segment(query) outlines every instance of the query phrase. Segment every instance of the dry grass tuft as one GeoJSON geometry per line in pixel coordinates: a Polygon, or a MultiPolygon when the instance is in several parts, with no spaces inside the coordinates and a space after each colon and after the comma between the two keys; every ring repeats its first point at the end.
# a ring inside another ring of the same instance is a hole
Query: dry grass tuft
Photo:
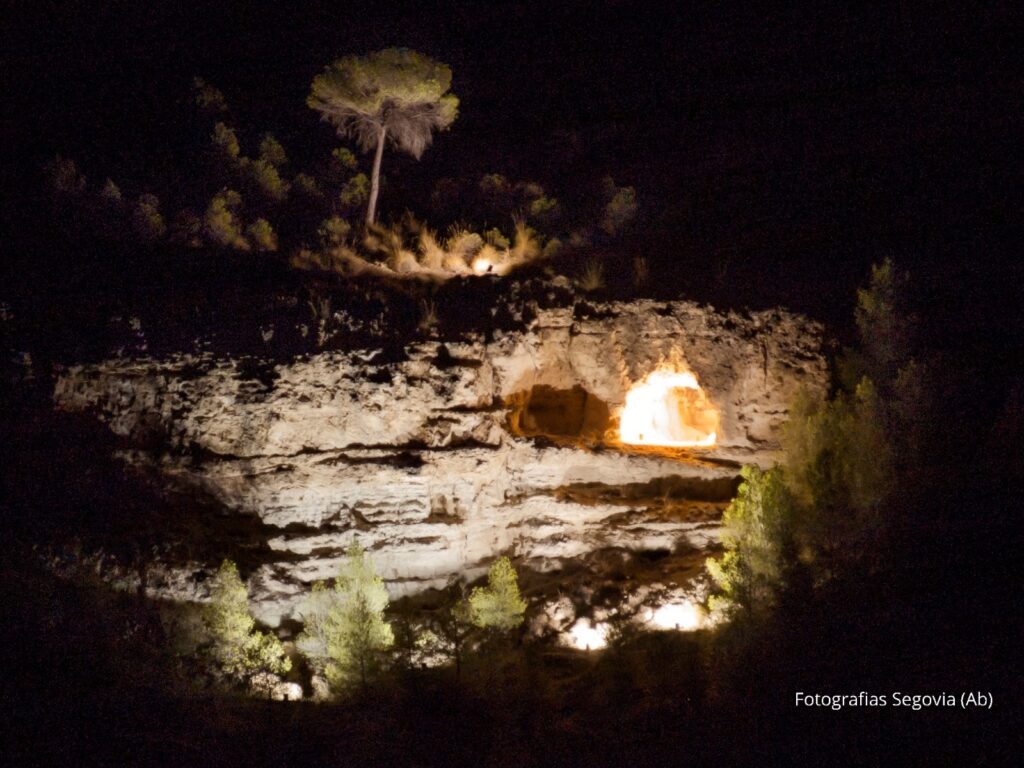
{"type": "Polygon", "coordinates": [[[581,289],[586,292],[595,291],[605,287],[604,272],[604,265],[594,257],[587,260],[578,279],[578,284],[581,289]]]}

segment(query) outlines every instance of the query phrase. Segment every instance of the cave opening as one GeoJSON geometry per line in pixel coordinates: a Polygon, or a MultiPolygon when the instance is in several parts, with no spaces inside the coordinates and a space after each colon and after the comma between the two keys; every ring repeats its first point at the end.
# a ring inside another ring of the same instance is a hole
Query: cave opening
{"type": "Polygon", "coordinates": [[[720,424],[720,414],[691,371],[671,369],[659,369],[652,372],[628,390],[620,419],[620,439],[624,444],[675,447],[713,447],[717,442],[720,424]]]}
{"type": "Polygon", "coordinates": [[[601,441],[610,421],[610,412],[606,403],[578,385],[564,389],[543,385],[537,385],[508,398],[509,411],[508,424],[511,432],[516,435],[592,441],[601,441]]]}

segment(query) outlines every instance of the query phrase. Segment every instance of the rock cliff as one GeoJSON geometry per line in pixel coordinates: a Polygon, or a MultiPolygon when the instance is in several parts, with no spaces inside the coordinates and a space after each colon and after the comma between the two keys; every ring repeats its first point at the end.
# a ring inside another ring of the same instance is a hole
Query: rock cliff
{"type": "MultiPolygon", "coordinates": [[[[254,613],[271,626],[293,617],[311,582],[332,576],[343,551],[354,536],[366,546],[395,596],[443,586],[452,574],[476,575],[499,553],[510,553],[531,573],[552,573],[601,552],[699,552],[717,539],[719,513],[734,492],[741,463],[771,463],[790,399],[800,386],[821,391],[827,382],[819,325],[783,311],[727,315],[687,302],[639,301],[537,309],[521,329],[411,343],[398,355],[374,348],[327,352],[279,361],[183,354],[160,359],[123,357],[64,370],[53,394],[59,409],[93,412],[124,440],[124,460],[154,469],[165,485],[216,500],[224,512],[251,520],[263,545],[248,578],[254,613]],[[618,421],[628,388],[665,363],[692,371],[721,416],[716,447],[692,451],[623,446],[618,439],[618,421]]],[[[148,589],[159,597],[202,599],[201,577],[211,563],[162,562],[148,589]]],[[[227,538],[217,546],[230,557],[233,543],[227,538]]]]}

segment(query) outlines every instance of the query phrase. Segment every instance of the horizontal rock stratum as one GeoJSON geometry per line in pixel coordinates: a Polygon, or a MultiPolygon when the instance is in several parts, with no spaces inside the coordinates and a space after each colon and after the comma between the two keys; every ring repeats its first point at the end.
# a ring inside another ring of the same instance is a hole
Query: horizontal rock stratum
{"type": "MultiPolygon", "coordinates": [[[[411,342],[397,359],[373,348],[315,354],[281,362],[184,354],[163,359],[121,358],[65,370],[53,394],[59,409],[93,412],[125,441],[124,460],[156,468],[164,483],[214,500],[227,512],[253,519],[264,544],[259,562],[247,574],[253,611],[270,626],[292,617],[312,582],[332,576],[347,544],[357,536],[396,595],[443,586],[452,575],[479,575],[494,556],[507,552],[531,570],[554,572],[567,562],[604,549],[673,551],[704,548],[717,538],[719,513],[733,493],[741,463],[770,464],[779,446],[779,431],[797,389],[823,392],[827,378],[819,324],[782,310],[728,315],[688,302],[635,301],[537,310],[523,329],[479,337],[411,342]],[[628,388],[665,363],[692,371],[721,418],[716,447],[692,451],[626,447],[617,440],[618,421],[628,388]]],[[[211,563],[163,563],[148,588],[158,598],[203,599],[200,575],[211,563]]],[[[231,539],[216,543],[225,556],[233,556],[231,539]]]]}

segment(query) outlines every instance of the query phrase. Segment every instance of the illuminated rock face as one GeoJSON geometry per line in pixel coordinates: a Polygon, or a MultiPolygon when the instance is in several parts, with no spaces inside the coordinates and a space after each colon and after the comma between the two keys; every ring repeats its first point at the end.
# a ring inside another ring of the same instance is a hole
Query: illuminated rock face
{"type": "MultiPolygon", "coordinates": [[[[355,536],[366,546],[395,595],[443,585],[452,574],[478,575],[497,553],[510,553],[535,571],[548,571],[603,550],[658,551],[700,550],[716,539],[721,509],[733,493],[740,463],[770,464],[789,400],[801,385],[819,390],[826,386],[819,327],[802,318],[778,311],[741,316],[720,314],[693,304],[644,302],[540,310],[525,330],[484,339],[411,344],[403,360],[386,362],[376,350],[357,350],[266,364],[188,356],[161,361],[120,359],[67,370],[56,386],[55,403],[65,410],[92,410],[135,448],[125,454],[129,461],[156,466],[167,482],[217,500],[227,510],[250,518],[267,544],[248,580],[256,614],[271,625],[291,616],[312,582],[332,576],[346,546],[355,536]],[[668,363],[693,373],[701,389],[675,388],[694,435],[671,423],[670,432],[697,440],[714,430],[714,446],[692,453],[629,448],[628,423],[620,423],[630,390],[668,363]]],[[[168,597],[183,597],[182,574],[197,572],[196,563],[166,563],[168,597]]],[[[222,554],[232,556],[232,541],[225,536],[222,554]]]]}

